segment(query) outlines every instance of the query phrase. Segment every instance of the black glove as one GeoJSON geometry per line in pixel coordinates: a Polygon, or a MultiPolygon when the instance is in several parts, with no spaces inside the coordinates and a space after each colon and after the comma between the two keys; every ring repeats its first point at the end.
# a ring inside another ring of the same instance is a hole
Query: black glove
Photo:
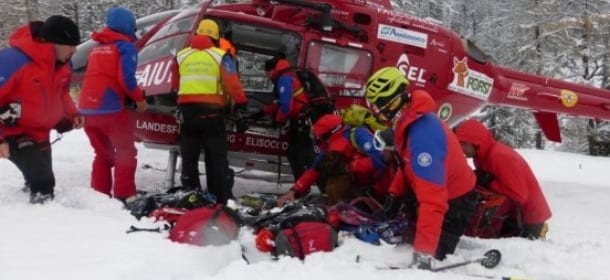
{"type": "Polygon", "coordinates": [[[233,111],[240,112],[246,112],[247,110],[247,103],[240,103],[238,104],[234,104],[233,109],[235,110],[233,111]]]}
{"type": "Polygon", "coordinates": [[[386,219],[391,219],[396,217],[402,205],[402,201],[399,197],[392,195],[387,195],[384,201],[383,208],[383,209],[379,216],[379,218],[386,219]]]}
{"type": "Polygon", "coordinates": [[[245,115],[244,118],[250,120],[257,120],[263,117],[264,117],[264,111],[261,110],[250,114],[245,115]]]}
{"type": "Polygon", "coordinates": [[[73,123],[70,119],[66,118],[62,118],[55,126],[54,128],[58,133],[62,134],[64,133],[72,130],[74,126],[73,127],[73,123]]]}
{"type": "Polygon", "coordinates": [[[482,170],[478,169],[474,171],[474,172],[476,176],[476,185],[479,186],[483,187],[488,188],[490,187],[490,183],[494,180],[494,176],[491,174],[482,170]]]}

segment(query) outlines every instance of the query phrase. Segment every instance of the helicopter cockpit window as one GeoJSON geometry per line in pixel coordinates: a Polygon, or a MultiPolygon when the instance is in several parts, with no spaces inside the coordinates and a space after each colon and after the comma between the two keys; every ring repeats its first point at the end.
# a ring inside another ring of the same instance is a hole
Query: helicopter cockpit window
{"type": "Polygon", "coordinates": [[[306,68],[314,70],[325,85],[332,91],[338,91],[341,96],[363,96],[364,92],[365,84],[370,74],[373,61],[371,53],[366,50],[354,48],[338,46],[333,44],[317,41],[313,41],[309,43],[306,62],[306,68]]]}
{"type": "Polygon", "coordinates": [[[176,18],[171,20],[166,24],[156,33],[152,36],[150,40],[151,42],[162,38],[176,34],[189,33],[193,30],[197,16],[197,14],[193,14],[185,17],[179,17],[183,14],[180,14],[175,17],[176,18]]]}
{"type": "Polygon", "coordinates": [[[462,44],[465,50],[469,57],[482,64],[486,64],[488,57],[479,47],[474,44],[474,42],[468,39],[462,38],[462,44]]]}
{"type": "Polygon", "coordinates": [[[176,53],[182,49],[183,49],[189,34],[183,34],[169,37],[146,44],[141,50],[138,54],[138,58],[139,64],[144,64],[170,56],[174,57],[176,53]]]}

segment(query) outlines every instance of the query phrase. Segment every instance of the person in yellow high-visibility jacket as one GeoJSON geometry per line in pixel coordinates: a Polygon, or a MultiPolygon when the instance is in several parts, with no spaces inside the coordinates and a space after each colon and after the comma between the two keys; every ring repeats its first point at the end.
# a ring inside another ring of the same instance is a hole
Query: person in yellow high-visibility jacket
{"type": "Polygon", "coordinates": [[[177,68],[177,75],[174,81],[174,88],[178,88],[178,97],[177,101],[180,114],[180,145],[182,160],[182,167],[181,180],[183,187],[190,189],[201,190],[201,184],[199,178],[198,161],[201,147],[203,146],[206,173],[207,191],[217,197],[218,203],[225,203],[233,196],[231,190],[233,182],[233,174],[229,168],[227,156],[228,150],[226,135],[225,119],[227,103],[227,95],[231,97],[237,108],[246,106],[247,99],[237,73],[233,58],[224,51],[217,47],[218,31],[218,25],[213,20],[205,19],[200,24],[197,33],[192,38],[190,46],[178,52],[176,56],[177,68]]]}

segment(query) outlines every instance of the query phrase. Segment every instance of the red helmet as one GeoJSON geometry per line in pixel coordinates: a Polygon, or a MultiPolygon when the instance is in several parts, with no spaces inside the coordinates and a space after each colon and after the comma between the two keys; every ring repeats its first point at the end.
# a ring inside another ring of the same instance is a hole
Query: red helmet
{"type": "Polygon", "coordinates": [[[316,139],[320,139],[327,138],[331,134],[336,132],[343,128],[343,120],[340,116],[332,114],[328,114],[330,115],[325,115],[320,118],[316,122],[313,127],[313,133],[316,139]]]}

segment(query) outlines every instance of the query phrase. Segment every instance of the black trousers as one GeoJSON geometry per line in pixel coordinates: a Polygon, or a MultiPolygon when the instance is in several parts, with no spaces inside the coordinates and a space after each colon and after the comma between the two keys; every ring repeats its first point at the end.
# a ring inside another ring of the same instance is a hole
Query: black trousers
{"type": "Polygon", "coordinates": [[[180,106],[181,121],[180,130],[180,144],[182,160],[182,166],[181,181],[184,187],[194,189],[201,189],[201,184],[199,178],[198,162],[201,150],[203,147],[206,176],[206,184],[208,192],[216,196],[219,203],[226,203],[228,199],[232,197],[232,190],[233,174],[229,168],[227,156],[228,150],[227,133],[225,123],[225,114],[224,110],[216,108],[211,108],[203,104],[189,104],[180,106]]]}
{"type": "Polygon", "coordinates": [[[449,208],[445,215],[442,227],[442,230],[438,246],[436,251],[435,258],[441,260],[445,259],[446,255],[454,253],[455,249],[469,222],[476,209],[476,196],[473,190],[469,192],[449,201],[449,208]]]}
{"type": "Polygon", "coordinates": [[[301,176],[314,160],[316,155],[314,148],[314,143],[311,137],[311,126],[306,118],[301,118],[299,119],[291,119],[288,128],[288,139],[287,158],[291,168],[295,181],[301,176]]]}
{"type": "Polygon", "coordinates": [[[36,194],[53,195],[54,193],[55,180],[52,168],[52,155],[51,146],[48,141],[36,143],[26,135],[7,137],[6,141],[8,142],[10,151],[10,156],[9,160],[13,162],[22,173],[27,187],[29,187],[31,196],[35,196],[36,194]]]}

